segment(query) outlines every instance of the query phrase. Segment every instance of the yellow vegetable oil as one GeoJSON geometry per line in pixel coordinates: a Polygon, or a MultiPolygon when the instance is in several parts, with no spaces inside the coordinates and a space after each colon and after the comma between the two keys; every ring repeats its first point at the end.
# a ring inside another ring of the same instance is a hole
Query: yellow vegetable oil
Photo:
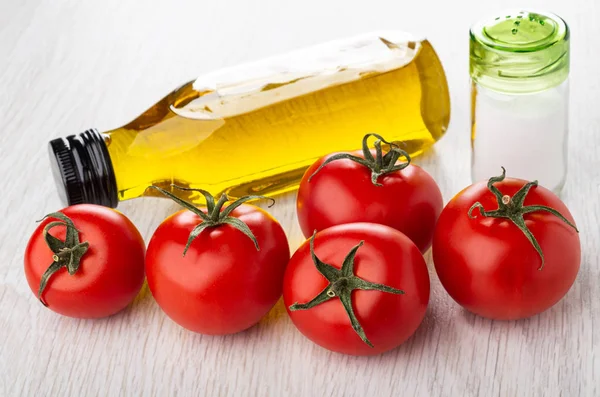
{"type": "Polygon", "coordinates": [[[205,75],[176,89],[128,125],[100,134],[95,129],[65,138],[56,139],[50,142],[55,174],[67,203],[92,202],[115,207],[118,201],[154,194],[148,185],[156,185],[201,205],[203,196],[194,192],[174,190],[170,184],[204,189],[215,195],[225,192],[232,198],[250,194],[270,196],[296,188],[306,168],[319,157],[332,152],[359,149],[364,134],[377,133],[398,144],[413,156],[419,154],[443,135],[449,123],[450,109],[448,87],[442,66],[430,43],[405,33],[393,31],[368,34],[324,44],[205,75]]]}

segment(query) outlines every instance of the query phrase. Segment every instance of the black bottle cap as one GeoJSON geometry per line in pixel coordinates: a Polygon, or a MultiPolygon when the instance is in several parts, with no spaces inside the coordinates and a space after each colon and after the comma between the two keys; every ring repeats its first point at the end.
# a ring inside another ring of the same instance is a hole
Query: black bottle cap
{"type": "Polygon", "coordinates": [[[49,142],[49,151],[52,170],[59,194],[64,204],[71,205],[85,203],[97,204],[115,208],[118,203],[118,193],[114,171],[105,141],[100,133],[95,129],[90,129],[80,134],[56,139],[49,142]]]}

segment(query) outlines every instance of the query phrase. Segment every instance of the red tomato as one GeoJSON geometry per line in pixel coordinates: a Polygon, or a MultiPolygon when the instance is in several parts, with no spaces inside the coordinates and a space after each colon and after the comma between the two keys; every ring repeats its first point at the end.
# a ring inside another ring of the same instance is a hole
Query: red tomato
{"type": "Polygon", "coordinates": [[[191,231],[204,221],[199,216],[187,210],[180,211],[167,218],[156,230],[149,244],[146,259],[147,280],[151,291],[158,304],[169,317],[181,326],[198,333],[219,335],[239,332],[256,324],[274,305],[281,295],[283,274],[290,254],[286,236],[278,222],[265,211],[255,206],[243,204],[232,211],[230,216],[244,222],[255,236],[259,246],[259,252],[249,237],[233,226],[224,224],[204,229],[192,242],[184,257],[183,251],[191,231]]]}
{"type": "MultiPolygon", "coordinates": [[[[418,166],[411,164],[404,169],[380,175],[376,180],[381,186],[375,185],[372,181],[372,169],[349,159],[340,159],[328,163],[315,174],[318,168],[327,160],[340,153],[336,153],[319,159],[305,173],[300,184],[297,201],[297,214],[302,231],[305,237],[311,236],[314,230],[319,231],[338,224],[361,222],[368,222],[386,225],[405,233],[423,253],[430,247],[436,221],[443,207],[442,195],[436,183],[428,173],[418,166]]],[[[364,159],[365,153],[354,152],[354,156],[364,159]]],[[[375,151],[370,152],[375,155],[375,151]]]]}
{"type": "MultiPolygon", "coordinates": [[[[142,237],[131,221],[118,211],[103,206],[88,204],[81,204],[68,207],[60,211],[70,219],[75,228],[79,231],[78,242],[89,246],[83,253],[77,269],[72,276],[64,265],[51,276],[41,295],[41,299],[51,310],[66,316],[81,318],[99,318],[109,316],[125,308],[135,297],[143,285],[144,277],[144,259],[145,245],[142,237]]],[[[54,254],[44,237],[44,229],[53,222],[61,222],[47,232],[63,245],[67,238],[67,227],[64,222],[55,217],[47,217],[36,229],[30,239],[25,252],[24,261],[26,278],[31,289],[37,297],[43,273],[52,265],[63,265],[68,262],[56,262],[53,258],[54,254]]]]}
{"type": "MultiPolygon", "coordinates": [[[[493,319],[519,319],[535,315],[551,307],[565,295],[572,285],[578,272],[581,256],[579,235],[576,230],[558,217],[546,211],[540,210],[523,214],[525,224],[539,244],[545,260],[542,268],[542,258],[522,230],[509,219],[482,216],[480,209],[475,209],[469,218],[469,209],[478,201],[487,212],[497,209],[503,197],[508,202],[528,182],[517,179],[498,177],[494,185],[500,192],[498,198],[486,186],[485,182],[474,184],[462,191],[449,202],[441,214],[436,228],[433,245],[433,257],[436,270],[442,284],[454,300],[471,312],[493,319]]],[[[541,186],[533,186],[524,199],[524,206],[540,205],[550,207],[556,210],[572,223],[573,219],[568,209],[556,195],[541,186]]]]}
{"type": "Polygon", "coordinates": [[[428,270],[420,251],[405,235],[394,229],[382,225],[366,223],[357,223],[335,226],[317,233],[314,239],[314,252],[319,260],[331,266],[329,272],[338,274],[349,252],[363,240],[363,245],[357,248],[352,268],[354,276],[370,284],[375,283],[402,291],[402,294],[381,291],[373,288],[369,290],[356,289],[352,291],[344,290],[344,286],[350,285],[349,276],[342,274],[336,283],[331,283],[317,268],[311,256],[310,240],[305,242],[295,253],[289,263],[285,274],[283,295],[285,304],[292,321],[301,333],[318,345],[336,352],[355,355],[372,355],[381,353],[399,346],[415,332],[424,317],[428,303],[430,290],[428,270]],[[362,327],[366,341],[353,328],[349,313],[343,304],[345,293],[358,322],[362,327]],[[290,310],[290,306],[309,302],[319,295],[327,300],[310,308],[299,310],[290,310]]]}

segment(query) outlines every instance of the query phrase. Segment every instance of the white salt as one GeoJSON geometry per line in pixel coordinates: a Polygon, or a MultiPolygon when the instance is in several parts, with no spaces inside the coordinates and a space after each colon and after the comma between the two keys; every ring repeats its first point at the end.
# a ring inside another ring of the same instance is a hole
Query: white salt
{"type": "Polygon", "coordinates": [[[507,176],[525,179],[531,181],[538,179],[539,184],[558,193],[564,184],[567,166],[568,110],[569,85],[568,80],[557,86],[540,92],[523,94],[508,94],[500,93],[478,86],[475,101],[475,138],[473,142],[472,167],[472,175],[473,181],[487,180],[492,176],[500,175],[502,165],[507,169],[507,176]]]}

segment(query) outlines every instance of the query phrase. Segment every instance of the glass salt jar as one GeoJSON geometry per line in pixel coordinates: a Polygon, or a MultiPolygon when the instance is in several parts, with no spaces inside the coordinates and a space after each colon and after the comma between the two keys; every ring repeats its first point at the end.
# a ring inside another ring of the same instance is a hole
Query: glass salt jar
{"type": "Polygon", "coordinates": [[[559,194],[566,180],[567,162],[569,86],[569,29],[564,20],[554,14],[521,10],[509,11],[479,22],[470,29],[471,112],[472,178],[474,182],[484,180],[501,173],[501,166],[505,167],[509,176],[533,181],[538,180],[539,184],[559,194]]]}

